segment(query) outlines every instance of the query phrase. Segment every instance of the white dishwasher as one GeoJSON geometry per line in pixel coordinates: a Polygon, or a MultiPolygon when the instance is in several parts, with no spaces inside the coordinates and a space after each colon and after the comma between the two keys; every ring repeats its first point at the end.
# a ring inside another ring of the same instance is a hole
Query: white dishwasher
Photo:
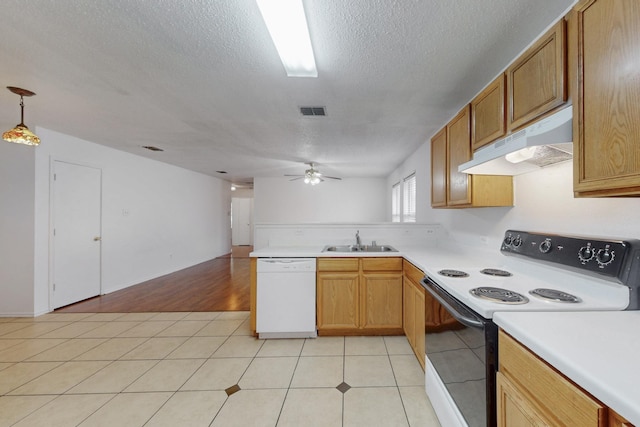
{"type": "Polygon", "coordinates": [[[317,337],[316,320],[316,258],[257,258],[257,283],[256,330],[260,339],[271,338],[300,338],[317,337]]]}

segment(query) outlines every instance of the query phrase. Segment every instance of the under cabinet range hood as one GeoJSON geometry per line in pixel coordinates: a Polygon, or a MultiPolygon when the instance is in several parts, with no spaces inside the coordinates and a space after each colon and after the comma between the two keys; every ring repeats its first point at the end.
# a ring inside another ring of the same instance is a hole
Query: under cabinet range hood
{"type": "Polygon", "coordinates": [[[459,166],[457,171],[466,173],[484,175],[517,175],[538,170],[543,167],[572,159],[573,155],[572,118],[572,107],[569,106],[527,127],[474,152],[472,160],[459,166]]]}

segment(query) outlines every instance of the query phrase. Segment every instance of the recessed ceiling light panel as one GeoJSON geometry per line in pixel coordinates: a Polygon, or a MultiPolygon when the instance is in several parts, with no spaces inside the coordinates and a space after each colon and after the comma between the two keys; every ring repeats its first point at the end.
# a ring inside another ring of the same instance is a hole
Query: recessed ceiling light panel
{"type": "Polygon", "coordinates": [[[288,76],[293,77],[317,77],[318,75],[302,0],[256,0],[259,8],[288,76]]]}

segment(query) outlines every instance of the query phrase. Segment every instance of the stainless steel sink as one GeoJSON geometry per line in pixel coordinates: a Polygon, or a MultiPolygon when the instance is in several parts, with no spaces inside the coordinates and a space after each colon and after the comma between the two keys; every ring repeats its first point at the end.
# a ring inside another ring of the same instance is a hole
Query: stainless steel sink
{"type": "Polygon", "coordinates": [[[359,245],[361,246],[353,245],[329,245],[324,248],[321,252],[338,252],[342,253],[355,252],[399,252],[391,246],[385,245],[359,245]]]}

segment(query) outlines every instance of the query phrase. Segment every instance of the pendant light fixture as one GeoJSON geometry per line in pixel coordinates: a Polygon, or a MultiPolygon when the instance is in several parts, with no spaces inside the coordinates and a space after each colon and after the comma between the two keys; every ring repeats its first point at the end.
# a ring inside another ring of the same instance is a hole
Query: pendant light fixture
{"type": "Polygon", "coordinates": [[[15,128],[3,133],[3,139],[8,142],[36,146],[40,144],[40,138],[31,132],[24,123],[24,104],[23,97],[29,97],[35,95],[35,93],[21,88],[8,86],[7,89],[20,96],[21,117],[21,121],[15,128]]]}

